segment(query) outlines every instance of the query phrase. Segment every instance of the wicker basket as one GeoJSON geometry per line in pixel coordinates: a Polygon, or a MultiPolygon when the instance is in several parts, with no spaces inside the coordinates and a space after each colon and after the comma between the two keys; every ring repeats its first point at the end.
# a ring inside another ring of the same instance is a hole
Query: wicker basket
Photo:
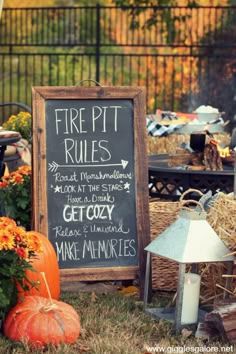
{"type": "MultiPolygon", "coordinates": [[[[151,240],[154,240],[160,234],[177,219],[179,213],[180,207],[180,202],[175,202],[167,201],[158,200],[149,202],[150,218],[150,226],[151,240]]],[[[169,260],[163,257],[154,255],[152,253],[152,288],[156,290],[175,291],[177,287],[178,271],[178,263],[169,260]]]]}

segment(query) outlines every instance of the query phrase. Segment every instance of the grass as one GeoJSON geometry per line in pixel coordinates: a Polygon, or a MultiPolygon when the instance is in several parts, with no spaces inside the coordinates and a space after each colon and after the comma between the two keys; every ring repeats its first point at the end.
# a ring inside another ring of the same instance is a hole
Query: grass
{"type": "Polygon", "coordinates": [[[190,335],[174,335],[170,323],[154,319],[144,313],[143,308],[143,304],[136,295],[127,297],[116,293],[88,293],[75,291],[77,292],[62,292],[61,296],[61,300],[70,304],[76,309],[80,316],[81,322],[81,333],[79,338],[76,343],[69,345],[62,344],[56,348],[50,345],[46,348],[42,350],[33,350],[26,344],[14,343],[4,337],[0,337],[0,354],[25,354],[29,353],[40,354],[51,354],[55,353],[66,354],[78,354],[82,353],[95,354],[150,354],[155,352],[162,353],[171,353],[168,347],[172,347],[172,353],[184,353],[184,347],[192,347],[192,353],[202,352],[216,352],[215,347],[219,353],[229,352],[234,353],[233,346],[218,342],[205,342],[190,335]],[[161,351],[161,346],[165,347],[166,350],[161,351]],[[206,351],[200,351],[205,345],[206,351]],[[156,347],[152,350],[150,347],[156,347]],[[223,351],[219,348],[223,347],[223,351]]]}

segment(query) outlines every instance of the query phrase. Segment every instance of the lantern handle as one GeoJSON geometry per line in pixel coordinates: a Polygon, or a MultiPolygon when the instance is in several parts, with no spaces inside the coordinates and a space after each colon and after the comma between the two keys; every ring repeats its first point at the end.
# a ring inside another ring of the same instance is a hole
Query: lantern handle
{"type": "Polygon", "coordinates": [[[196,192],[197,193],[201,196],[205,195],[199,190],[197,189],[193,189],[191,188],[189,189],[182,193],[182,194],[179,200],[182,201],[184,198],[188,193],[196,192]]]}
{"type": "Polygon", "coordinates": [[[180,208],[187,210],[193,211],[193,209],[189,207],[185,206],[184,205],[188,203],[193,203],[197,205],[201,208],[202,211],[206,211],[205,210],[202,204],[199,202],[195,200],[191,199],[187,200],[182,200],[180,204],[180,208]]]}

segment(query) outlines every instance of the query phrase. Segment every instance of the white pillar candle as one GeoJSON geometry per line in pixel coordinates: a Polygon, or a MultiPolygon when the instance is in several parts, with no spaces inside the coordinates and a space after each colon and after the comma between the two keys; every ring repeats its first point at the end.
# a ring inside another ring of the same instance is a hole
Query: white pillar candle
{"type": "Polygon", "coordinates": [[[181,322],[182,324],[186,324],[197,323],[198,317],[199,300],[200,292],[200,276],[197,274],[189,273],[185,273],[184,285],[183,296],[182,312],[181,317],[181,322]]]}

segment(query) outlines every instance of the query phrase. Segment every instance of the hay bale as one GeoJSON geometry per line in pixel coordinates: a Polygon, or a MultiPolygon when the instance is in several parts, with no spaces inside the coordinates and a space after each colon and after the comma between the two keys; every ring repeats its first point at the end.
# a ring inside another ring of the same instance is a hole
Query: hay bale
{"type": "Polygon", "coordinates": [[[189,135],[181,134],[170,134],[170,135],[163,137],[156,137],[148,136],[148,154],[173,154],[175,153],[177,148],[183,143],[189,143],[190,136],[189,135]]]}
{"type": "Polygon", "coordinates": [[[207,215],[207,220],[218,235],[224,241],[226,245],[230,250],[235,251],[236,249],[236,201],[234,198],[233,193],[228,194],[218,193],[218,198],[216,198],[207,215]]]}
{"type": "MultiPolygon", "coordinates": [[[[232,193],[226,194],[220,192],[218,194],[218,198],[215,199],[207,214],[207,220],[214,230],[218,235],[224,242],[227,247],[232,251],[236,251],[236,201],[232,193]]],[[[225,288],[225,279],[221,276],[227,272],[225,263],[212,263],[210,264],[204,264],[200,266],[201,272],[201,302],[208,305],[213,304],[217,297],[222,298],[223,294],[223,290],[216,285],[217,284],[225,288]]],[[[231,282],[230,286],[232,292],[236,287],[236,281],[231,278],[231,282]]],[[[233,274],[236,274],[236,267],[234,266],[233,274]]]]}
{"type": "MultiPolygon", "coordinates": [[[[173,133],[169,135],[161,137],[155,137],[148,135],[147,141],[148,147],[147,145],[148,154],[173,154],[177,151],[175,150],[180,147],[182,143],[190,144],[189,143],[190,139],[190,135],[188,134],[181,134],[173,133]]],[[[221,133],[217,134],[212,135],[219,145],[226,145],[227,147],[230,143],[230,135],[227,133],[221,133]]]]}

